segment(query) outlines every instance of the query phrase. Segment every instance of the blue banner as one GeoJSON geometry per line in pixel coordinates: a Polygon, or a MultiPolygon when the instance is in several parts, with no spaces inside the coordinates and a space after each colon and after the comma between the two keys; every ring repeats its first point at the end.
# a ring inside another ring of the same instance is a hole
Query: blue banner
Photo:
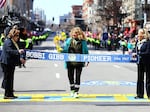
{"type": "MultiPolygon", "coordinates": [[[[48,60],[57,61],[69,61],[84,62],[136,62],[136,58],[131,57],[133,56],[127,55],[110,55],[94,54],[77,54],[61,53],[45,52],[30,50],[32,51],[26,51],[26,57],[32,59],[48,60]]],[[[0,53],[1,55],[1,51],[0,49],[0,53]]]]}
{"type": "Polygon", "coordinates": [[[47,52],[35,51],[27,51],[26,54],[27,58],[37,59],[44,60],[62,61],[69,61],[84,62],[136,62],[136,58],[131,57],[133,56],[127,55],[110,55],[94,54],[76,54],[60,53],[47,52]]]}

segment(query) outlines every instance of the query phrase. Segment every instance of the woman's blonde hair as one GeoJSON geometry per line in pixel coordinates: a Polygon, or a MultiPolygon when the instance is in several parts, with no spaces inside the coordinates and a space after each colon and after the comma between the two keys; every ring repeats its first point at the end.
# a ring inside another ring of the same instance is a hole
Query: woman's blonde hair
{"type": "Polygon", "coordinates": [[[145,40],[146,39],[150,39],[150,35],[148,31],[146,30],[148,29],[140,29],[138,30],[138,34],[141,33],[145,40]]]}
{"type": "Polygon", "coordinates": [[[85,40],[86,38],[85,34],[84,33],[80,27],[75,27],[71,30],[70,35],[72,38],[78,38],[80,40],[85,40]]]}
{"type": "Polygon", "coordinates": [[[14,28],[12,28],[9,32],[8,37],[11,38],[17,35],[19,35],[20,31],[18,29],[14,28]]]}

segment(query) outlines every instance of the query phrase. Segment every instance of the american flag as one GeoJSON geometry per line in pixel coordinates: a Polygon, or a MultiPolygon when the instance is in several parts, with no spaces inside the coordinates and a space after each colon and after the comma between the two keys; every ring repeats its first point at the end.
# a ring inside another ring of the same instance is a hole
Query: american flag
{"type": "Polygon", "coordinates": [[[0,8],[1,8],[5,5],[6,1],[7,0],[0,0],[0,8]]]}

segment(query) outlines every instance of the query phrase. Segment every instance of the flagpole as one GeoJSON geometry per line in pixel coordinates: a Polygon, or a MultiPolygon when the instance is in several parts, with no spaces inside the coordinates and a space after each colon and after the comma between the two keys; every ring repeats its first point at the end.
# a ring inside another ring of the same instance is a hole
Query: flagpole
{"type": "Polygon", "coordinates": [[[6,2],[6,0],[0,0],[0,8],[3,8],[6,2]]]}

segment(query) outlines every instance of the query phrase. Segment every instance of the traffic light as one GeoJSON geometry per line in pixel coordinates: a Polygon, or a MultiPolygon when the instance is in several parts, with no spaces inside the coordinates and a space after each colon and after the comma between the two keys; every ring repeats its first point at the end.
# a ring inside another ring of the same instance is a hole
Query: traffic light
{"type": "Polygon", "coordinates": [[[54,17],[53,16],[52,21],[54,21],[54,17]]]}

